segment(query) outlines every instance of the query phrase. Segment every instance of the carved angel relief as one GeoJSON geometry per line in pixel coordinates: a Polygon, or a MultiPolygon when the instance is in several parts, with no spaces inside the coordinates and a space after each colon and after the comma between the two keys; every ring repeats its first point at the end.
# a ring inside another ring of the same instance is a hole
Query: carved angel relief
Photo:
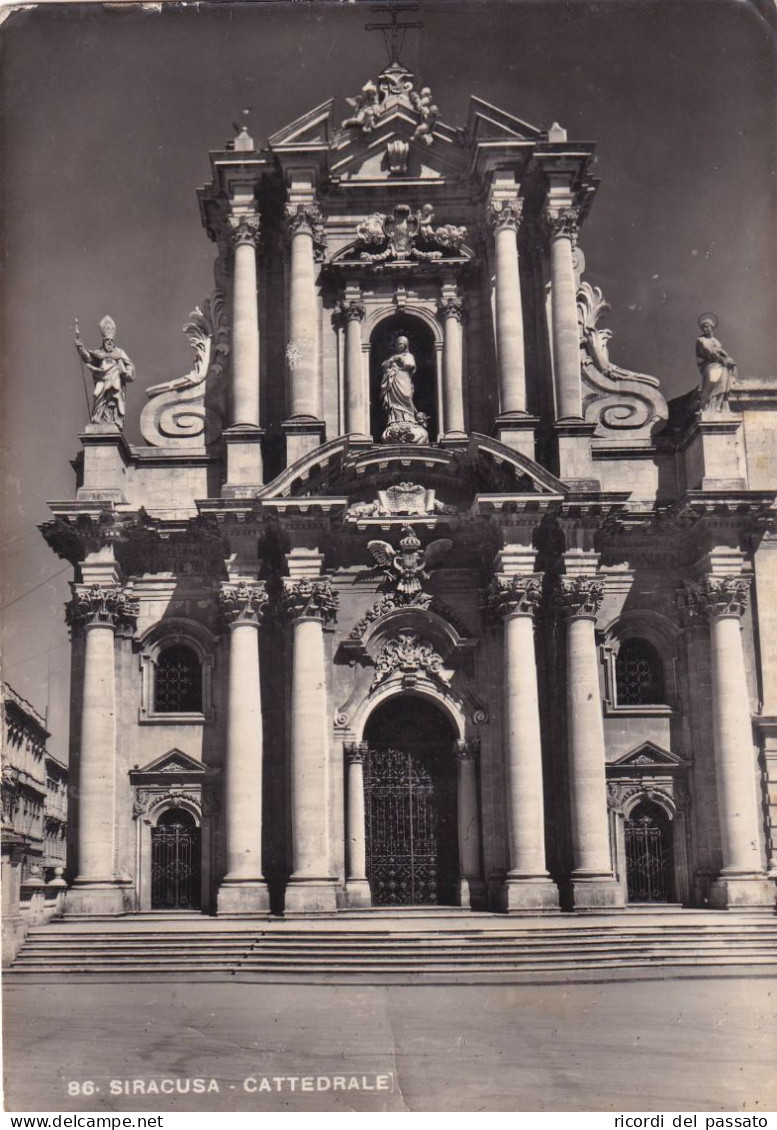
{"type": "Polygon", "coordinates": [[[367,547],[387,581],[387,587],[395,592],[397,600],[403,604],[412,604],[422,591],[422,584],[442,562],[454,545],[450,539],[437,539],[429,543],[425,550],[421,550],[421,544],[410,525],[402,529],[403,534],[398,551],[387,542],[377,540],[368,542],[367,547]]]}
{"type": "Polygon", "coordinates": [[[630,438],[648,438],[655,423],[668,417],[667,401],[660,392],[658,378],[624,369],[612,363],[609,357],[608,344],[613,334],[609,329],[597,327],[598,319],[611,305],[604,300],[601,289],[583,281],[577,293],[577,303],[583,385],[584,420],[598,424],[602,430],[628,430],[630,438]]]}
{"type": "Polygon", "coordinates": [[[412,112],[418,121],[410,140],[432,145],[434,140],[433,130],[439,116],[439,109],[434,103],[430,87],[422,87],[420,91],[415,91],[411,73],[396,61],[380,75],[377,82],[369,80],[356,97],[346,99],[352,110],[352,115],[342,122],[342,129],[358,128],[366,135],[372,133],[383,116],[394,107],[401,107],[412,112]]]}
{"type": "Polygon", "coordinates": [[[391,262],[427,261],[432,262],[442,260],[447,252],[458,258],[463,255],[463,246],[467,233],[466,227],[453,225],[433,226],[434,214],[432,206],[427,203],[414,213],[407,204],[396,205],[392,216],[379,213],[372,214],[359,224],[356,230],[359,241],[366,246],[382,246],[382,250],[373,252],[364,250],[360,252],[360,261],[376,265],[391,262]]]}
{"type": "Polygon", "coordinates": [[[204,305],[193,310],[183,328],[195,355],[192,369],[183,376],[147,389],[148,403],[141,412],[140,426],[143,437],[151,446],[180,447],[200,447],[212,443],[221,433],[223,425],[222,406],[225,361],[229,352],[228,333],[223,294],[219,290],[204,305]]]}

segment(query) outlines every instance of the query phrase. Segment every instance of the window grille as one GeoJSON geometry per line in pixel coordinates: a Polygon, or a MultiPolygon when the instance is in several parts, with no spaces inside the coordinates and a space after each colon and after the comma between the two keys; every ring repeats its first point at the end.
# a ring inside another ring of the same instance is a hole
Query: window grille
{"type": "Polygon", "coordinates": [[[154,702],[156,711],[160,713],[202,713],[202,674],[201,665],[196,654],[189,647],[177,645],[165,649],[159,657],[156,667],[154,702]]]}
{"type": "Polygon", "coordinates": [[[655,648],[643,639],[631,639],[623,642],[616,657],[616,683],[617,705],[622,706],[655,705],[664,704],[665,698],[662,661],[655,648]]]}

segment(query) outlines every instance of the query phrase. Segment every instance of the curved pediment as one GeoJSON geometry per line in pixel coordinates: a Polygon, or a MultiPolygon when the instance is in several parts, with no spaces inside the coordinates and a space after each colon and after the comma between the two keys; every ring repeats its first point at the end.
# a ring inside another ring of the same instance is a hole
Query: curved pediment
{"type": "Polygon", "coordinates": [[[351,445],[348,437],[339,437],[307,454],[256,494],[263,506],[286,500],[336,501],[352,519],[388,516],[418,516],[453,513],[470,508],[481,494],[517,495],[561,499],[570,489],[543,467],[518,452],[486,436],[475,434],[454,449],[422,445],[351,445]]]}

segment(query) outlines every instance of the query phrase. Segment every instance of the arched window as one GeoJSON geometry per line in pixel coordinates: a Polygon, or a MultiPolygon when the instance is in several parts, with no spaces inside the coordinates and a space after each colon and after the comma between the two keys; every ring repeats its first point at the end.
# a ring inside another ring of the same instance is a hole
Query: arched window
{"type": "Polygon", "coordinates": [[[154,710],[159,713],[201,713],[203,709],[202,678],[202,670],[200,660],[193,649],[184,645],[174,645],[164,649],[157,660],[154,687],[154,710]]]}
{"type": "Polygon", "coordinates": [[[665,693],[662,661],[655,647],[644,639],[633,638],[623,641],[618,652],[615,663],[617,706],[630,706],[659,705],[665,703],[665,693]]]}

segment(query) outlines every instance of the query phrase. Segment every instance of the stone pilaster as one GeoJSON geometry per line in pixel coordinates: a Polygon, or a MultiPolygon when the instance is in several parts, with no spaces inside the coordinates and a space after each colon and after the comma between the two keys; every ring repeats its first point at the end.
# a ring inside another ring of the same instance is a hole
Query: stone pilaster
{"type": "Polygon", "coordinates": [[[252,914],[269,911],[269,897],[262,866],[262,804],[263,742],[259,650],[259,628],[268,600],[264,582],[223,583],[220,593],[220,606],[230,631],[228,692],[227,697],[227,733],[224,784],[225,828],[227,871],[218,890],[217,901],[218,913],[228,915],[252,914]]]}
{"type": "Polygon", "coordinates": [[[452,286],[443,286],[443,295],[438,305],[438,313],[443,325],[442,380],[443,419],[441,423],[441,432],[448,437],[464,437],[465,431],[462,322],[464,315],[463,301],[452,286]]]}
{"type": "Polygon", "coordinates": [[[76,785],[78,798],[77,876],[66,897],[65,913],[69,915],[120,914],[125,910],[122,884],[116,873],[116,823],[115,800],[116,748],[116,701],[114,643],[117,630],[125,634],[133,631],[139,610],[138,602],[120,585],[74,584],[72,602],[65,608],[72,633],[83,633],[85,638],[82,692],[81,738],[76,785]]]}
{"type": "Polygon", "coordinates": [[[460,876],[458,892],[460,906],[481,907],[486,901],[485,885],[482,878],[480,821],[477,780],[477,763],[479,755],[479,742],[475,739],[455,740],[454,751],[458,766],[458,837],[460,868],[460,876]]]}
{"type": "Polygon", "coordinates": [[[711,900],[714,905],[731,908],[774,905],[774,891],[764,872],[760,847],[761,820],[756,787],[758,768],[753,742],[750,703],[740,625],[747,603],[750,587],[749,577],[732,576],[707,576],[698,582],[686,582],[681,599],[690,617],[703,617],[709,622],[712,684],[712,706],[715,769],[723,865],[718,878],[712,885],[711,900]]]}
{"type": "Polygon", "coordinates": [[[504,736],[509,852],[509,868],[505,882],[505,904],[508,911],[546,911],[559,909],[558,891],[546,870],[541,732],[533,621],[542,599],[542,574],[516,574],[498,573],[492,580],[486,596],[487,609],[504,622],[504,736]]]}
{"type": "Polygon", "coordinates": [[[356,434],[362,436],[369,434],[369,420],[367,408],[366,386],[363,360],[362,325],[365,315],[365,307],[361,301],[346,299],[340,306],[340,313],[345,329],[345,427],[346,434],[356,434]]]}
{"type": "Polygon", "coordinates": [[[327,707],[326,666],[323,625],[337,615],[338,599],[327,578],[283,578],[283,607],[292,623],[291,754],[290,758],[293,870],[286,889],[286,912],[332,911],[336,908],[335,880],[331,873],[328,831],[328,792],[329,712],[327,707]]]}
{"type": "Polygon", "coordinates": [[[227,495],[229,488],[262,484],[263,476],[259,409],[260,399],[260,353],[256,250],[260,235],[260,215],[248,212],[229,215],[227,222],[233,253],[231,388],[230,426],[224,433],[227,449],[227,495]]]}
{"type": "Polygon", "coordinates": [[[614,880],[609,839],[604,736],[595,629],[596,616],[603,597],[603,581],[595,575],[561,576],[554,595],[556,608],[566,623],[566,686],[567,730],[573,859],[572,886],[575,909],[591,910],[621,905],[623,895],[620,885],[614,880]]]}
{"type": "Polygon", "coordinates": [[[322,411],[323,398],[319,365],[319,314],[316,290],[315,253],[323,244],[323,224],[319,205],[313,200],[287,204],[286,215],[290,246],[289,337],[286,352],[290,389],[290,418],[283,427],[287,438],[287,465],[293,463],[322,442],[324,430],[322,411]]]}
{"type": "Polygon", "coordinates": [[[349,906],[371,906],[371,894],[366,871],[366,828],[364,782],[364,763],[367,756],[368,748],[367,743],[353,743],[345,746],[347,801],[347,826],[346,830],[347,846],[347,869],[346,892],[349,906]]]}

